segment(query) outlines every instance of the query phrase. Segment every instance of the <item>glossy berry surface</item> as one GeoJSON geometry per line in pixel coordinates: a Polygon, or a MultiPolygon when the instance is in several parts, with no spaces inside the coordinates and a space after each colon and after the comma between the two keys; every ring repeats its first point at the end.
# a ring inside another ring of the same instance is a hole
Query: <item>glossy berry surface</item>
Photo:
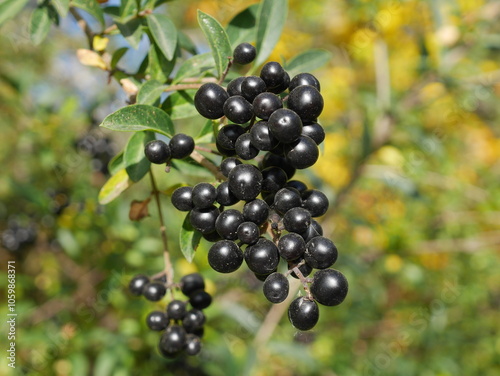
{"type": "Polygon", "coordinates": [[[285,71],[281,65],[277,62],[268,62],[261,68],[260,76],[266,84],[267,88],[272,88],[277,87],[283,84],[285,71]]]}
{"type": "Polygon", "coordinates": [[[220,168],[222,174],[227,178],[229,174],[232,169],[237,165],[242,164],[242,162],[238,159],[233,157],[229,157],[224,159],[221,163],[220,168]]]}
{"type": "Polygon", "coordinates": [[[268,274],[274,271],[278,265],[279,261],[279,254],[276,245],[271,241],[261,237],[255,244],[246,248],[244,255],[245,260],[250,270],[258,274],[268,274]]]}
{"type": "Polygon", "coordinates": [[[222,211],[215,222],[215,227],[218,234],[224,239],[233,240],[237,239],[237,230],[240,224],[244,222],[244,218],[242,213],[237,210],[233,209],[222,211]]]}
{"type": "Polygon", "coordinates": [[[240,201],[229,189],[229,185],[227,181],[220,183],[217,189],[217,194],[216,201],[221,205],[226,206],[230,206],[235,204],[240,201]]]}
{"type": "Polygon", "coordinates": [[[180,187],[176,189],[173,193],[171,197],[171,202],[175,208],[181,211],[189,211],[195,207],[192,200],[192,187],[186,186],[184,187],[180,187]]]}
{"type": "Polygon", "coordinates": [[[186,312],[186,313],[182,321],[182,325],[187,332],[191,332],[196,329],[201,328],[204,324],[206,319],[205,316],[201,310],[195,309],[191,309],[190,311],[186,312]]]}
{"type": "Polygon", "coordinates": [[[282,236],[281,237],[278,243],[278,249],[280,256],[284,259],[289,261],[298,259],[303,256],[306,249],[306,244],[303,238],[299,235],[295,233],[289,233],[282,236]]]}
{"type": "Polygon", "coordinates": [[[214,206],[209,207],[204,209],[198,208],[193,209],[189,214],[190,223],[195,229],[199,231],[203,234],[207,234],[215,231],[215,222],[219,214],[218,208],[214,206]]]}
{"type": "Polygon", "coordinates": [[[168,318],[175,320],[182,320],[184,317],[186,313],[186,303],[182,301],[178,300],[172,300],[167,306],[166,310],[168,318]]]}
{"type": "Polygon", "coordinates": [[[297,113],[303,121],[315,121],[322,112],[324,105],[323,98],[317,89],[312,86],[306,85],[302,86],[298,86],[290,92],[287,103],[289,109],[290,109],[297,113]]]}
{"type": "Polygon", "coordinates": [[[180,133],[173,136],[170,141],[169,145],[171,153],[171,158],[178,159],[182,159],[187,157],[193,152],[195,145],[194,139],[190,136],[185,134],[180,133]]]}
{"type": "Polygon", "coordinates": [[[203,277],[198,273],[192,273],[182,277],[180,281],[182,293],[186,296],[188,296],[193,292],[197,290],[203,290],[205,287],[205,283],[203,277]]]}
{"type": "Polygon", "coordinates": [[[276,95],[272,93],[268,92],[263,92],[255,97],[252,103],[253,107],[254,114],[259,118],[265,120],[269,119],[269,118],[273,112],[283,107],[282,99],[276,95]]]}
{"type": "Polygon", "coordinates": [[[238,240],[245,244],[254,244],[258,241],[260,236],[260,232],[259,228],[255,223],[251,222],[243,222],[238,226],[237,233],[238,240]]]}
{"type": "Polygon", "coordinates": [[[164,284],[160,282],[151,282],[146,285],[145,286],[143,290],[143,295],[147,300],[154,301],[158,301],[162,299],[165,295],[166,293],[166,288],[164,284]]]}
{"type": "Polygon", "coordinates": [[[302,200],[300,195],[298,191],[293,188],[289,188],[285,187],[277,191],[274,197],[274,208],[278,213],[283,214],[289,210],[296,207],[300,207],[302,204],[302,200]]]}
{"type": "Polygon", "coordinates": [[[229,174],[228,179],[229,187],[231,191],[238,199],[247,201],[256,198],[261,191],[263,177],[259,169],[252,165],[246,164],[242,164],[234,167],[229,174]]]}
{"type": "Polygon", "coordinates": [[[306,250],[304,256],[305,261],[311,266],[316,269],[324,269],[328,268],[334,264],[338,256],[338,252],[336,247],[332,241],[322,236],[317,236],[312,239],[307,243],[306,250]]]}
{"type": "Polygon", "coordinates": [[[298,139],[301,134],[303,126],[302,121],[298,115],[293,111],[289,109],[282,108],[273,112],[269,118],[268,122],[269,128],[274,137],[281,142],[286,143],[290,143],[298,139]]]}
{"type": "Polygon", "coordinates": [[[244,133],[238,138],[235,144],[235,151],[238,157],[244,160],[250,160],[256,157],[259,153],[259,149],[254,146],[251,141],[251,137],[250,133],[244,133]]]}
{"type": "Polygon", "coordinates": [[[262,170],[263,181],[262,182],[262,192],[276,192],[280,189],[286,184],[287,180],[287,176],[285,172],[281,168],[277,167],[269,167],[262,170]]]}
{"type": "Polygon", "coordinates": [[[193,308],[201,310],[206,308],[211,305],[212,300],[211,296],[206,291],[202,290],[199,290],[192,293],[189,298],[189,302],[193,308]]]}
{"type": "Polygon", "coordinates": [[[148,142],[145,147],[144,152],[146,157],[151,163],[158,164],[163,164],[169,161],[171,157],[171,152],[170,148],[168,144],[161,140],[154,140],[148,142]]]}
{"type": "Polygon", "coordinates": [[[204,117],[210,119],[218,119],[224,116],[223,106],[225,102],[229,97],[228,93],[221,86],[214,83],[205,83],[198,89],[195,95],[194,99],[194,103],[195,107],[200,114],[204,117]]]}
{"type": "Polygon", "coordinates": [[[260,77],[254,76],[248,76],[242,81],[241,86],[241,95],[250,102],[253,102],[256,96],[262,93],[266,90],[266,85],[264,81],[260,77]]]}
{"type": "Polygon", "coordinates": [[[252,106],[245,98],[239,95],[235,95],[237,96],[232,96],[227,99],[224,104],[223,109],[225,116],[231,121],[237,124],[243,124],[247,122],[251,119],[253,115],[252,106]]]}
{"type": "Polygon", "coordinates": [[[274,166],[281,168],[287,174],[287,178],[290,179],[292,178],[296,171],[296,169],[288,162],[286,158],[279,155],[277,155],[272,152],[266,153],[260,165],[261,169],[274,166]]]}
{"type": "Polygon", "coordinates": [[[245,133],[244,128],[239,125],[233,124],[229,124],[222,127],[219,131],[217,135],[217,142],[222,148],[230,150],[234,150],[236,141],[241,134],[245,133]]]}
{"type": "Polygon", "coordinates": [[[227,92],[229,96],[242,95],[241,86],[242,82],[244,81],[246,77],[242,76],[240,76],[230,81],[227,86],[227,92]]]}
{"type": "Polygon", "coordinates": [[[145,275],[138,275],[134,277],[133,277],[129,284],[129,290],[132,294],[137,296],[142,295],[145,286],[149,283],[150,279],[145,275]]]}
{"type": "Polygon", "coordinates": [[[192,355],[190,356],[197,355],[201,350],[201,342],[199,337],[193,334],[189,334],[186,336],[185,345],[185,351],[187,355],[192,355]]]}
{"type": "Polygon", "coordinates": [[[290,187],[295,189],[300,193],[302,194],[304,192],[308,189],[307,185],[301,181],[297,180],[291,180],[287,182],[286,187],[290,187]]]}
{"type": "Polygon", "coordinates": [[[296,141],[291,144],[286,155],[287,159],[292,166],[297,169],[304,169],[310,167],[315,164],[319,157],[319,150],[317,145],[312,139],[307,136],[301,136],[296,141]]]}
{"type": "Polygon", "coordinates": [[[284,72],[282,79],[282,83],[279,85],[275,87],[269,87],[268,86],[267,91],[277,94],[279,94],[283,92],[289,88],[290,81],[290,77],[288,73],[286,72],[284,72]]]}
{"type": "Polygon", "coordinates": [[[204,209],[210,207],[214,202],[216,198],[217,194],[216,188],[212,184],[206,183],[198,183],[193,187],[192,192],[192,199],[193,205],[197,208],[204,209]]]}
{"type": "Polygon", "coordinates": [[[177,325],[173,325],[168,327],[161,337],[159,345],[159,349],[162,354],[168,357],[174,355],[182,350],[185,344],[186,336],[186,332],[181,326],[177,325]]]}
{"type": "Polygon", "coordinates": [[[310,290],[315,300],[322,305],[331,306],[335,306],[343,302],[348,292],[348,282],[344,275],[335,269],[324,269],[318,271],[314,274],[312,284],[311,282],[310,290]]]}
{"type": "Polygon", "coordinates": [[[291,209],[287,211],[283,217],[283,223],[286,230],[290,232],[301,233],[306,231],[311,223],[311,214],[305,209],[298,207],[291,209]]]}
{"type": "Polygon", "coordinates": [[[211,267],[215,270],[221,273],[230,273],[238,269],[241,265],[243,261],[243,253],[235,242],[230,240],[221,240],[212,245],[208,253],[208,261],[211,267]]]}
{"type": "Polygon", "coordinates": [[[310,122],[312,123],[305,124],[303,125],[301,134],[310,137],[317,145],[321,144],[324,140],[326,136],[323,127],[319,124],[315,122],[310,122]]]}
{"type": "Polygon", "coordinates": [[[266,299],[273,303],[280,303],[284,301],[288,295],[289,291],[289,282],[287,278],[283,274],[275,272],[269,275],[265,280],[263,286],[263,292],[266,299]]]}
{"type": "MultiPolygon", "coordinates": [[[[304,278],[310,275],[313,270],[313,268],[308,264],[304,262],[301,266],[298,267],[298,269],[304,278]]],[[[289,262],[289,270],[293,270],[295,265],[296,265],[304,261],[302,257],[300,259],[289,262]]],[[[292,271],[291,276],[296,279],[298,279],[299,278],[295,271],[292,271]]]]}
{"type": "Polygon", "coordinates": [[[319,91],[320,91],[320,83],[315,76],[309,73],[299,73],[291,79],[289,86],[290,91],[293,91],[296,87],[301,86],[307,85],[312,86],[319,91]]]}
{"type": "Polygon", "coordinates": [[[300,330],[310,330],[315,326],[319,319],[319,309],[315,301],[308,300],[304,297],[298,297],[291,303],[288,312],[288,316],[291,323],[294,327],[300,330]]]}
{"type": "Polygon", "coordinates": [[[258,226],[262,225],[267,221],[269,214],[270,209],[268,204],[264,201],[260,199],[256,199],[246,203],[243,208],[243,216],[246,221],[250,221],[254,223],[258,226]]]}
{"type": "Polygon", "coordinates": [[[245,65],[250,63],[255,59],[256,55],[256,51],[255,47],[248,43],[242,43],[238,45],[234,48],[233,55],[234,62],[241,65],[245,65]]]}
{"type": "Polygon", "coordinates": [[[317,217],[322,215],[326,213],[328,209],[329,205],[329,201],[325,194],[321,191],[312,189],[313,190],[307,190],[304,192],[302,194],[303,205],[302,206],[310,212],[312,217],[317,217]]]}
{"type": "Polygon", "coordinates": [[[271,133],[268,125],[266,121],[259,121],[253,125],[250,131],[250,135],[252,144],[259,150],[266,151],[270,151],[278,145],[278,141],[271,133]]]}
{"type": "Polygon", "coordinates": [[[153,311],[147,316],[146,321],[147,326],[152,330],[156,331],[160,331],[166,329],[169,324],[169,319],[165,313],[160,311],[153,311]]]}

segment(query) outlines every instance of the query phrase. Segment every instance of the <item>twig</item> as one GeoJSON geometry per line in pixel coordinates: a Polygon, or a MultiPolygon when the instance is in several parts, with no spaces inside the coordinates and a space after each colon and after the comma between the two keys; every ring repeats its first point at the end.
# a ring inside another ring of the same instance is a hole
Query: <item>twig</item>
{"type": "Polygon", "coordinates": [[[203,84],[203,83],[183,84],[182,83],[180,84],[172,85],[165,88],[163,92],[178,91],[192,89],[199,89],[203,84]]]}
{"type": "Polygon", "coordinates": [[[195,149],[201,151],[214,154],[217,155],[221,155],[218,151],[210,149],[210,148],[203,147],[198,145],[195,145],[195,149]]]}
{"type": "Polygon", "coordinates": [[[228,64],[226,68],[223,72],[218,82],[220,86],[222,84],[230,69],[232,65],[233,61],[232,62],[232,57],[228,57],[228,64]]]}
{"type": "Polygon", "coordinates": [[[93,44],[93,40],[95,35],[94,33],[88,25],[88,24],[74,7],[70,7],[69,11],[75,19],[82,30],[83,30],[87,37],[89,45],[89,50],[94,50],[93,44]]]}
{"type": "Polygon", "coordinates": [[[218,167],[205,157],[201,154],[195,150],[191,153],[190,157],[207,169],[213,174],[216,179],[222,181],[226,180],[226,178],[220,171],[218,167]]]}

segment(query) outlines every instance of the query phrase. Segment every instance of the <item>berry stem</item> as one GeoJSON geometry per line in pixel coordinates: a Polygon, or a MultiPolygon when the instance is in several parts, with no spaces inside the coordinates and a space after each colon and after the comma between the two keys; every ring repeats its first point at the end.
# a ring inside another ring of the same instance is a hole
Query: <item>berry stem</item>
{"type": "Polygon", "coordinates": [[[221,155],[218,151],[210,149],[210,148],[203,147],[198,145],[196,145],[195,148],[197,150],[205,152],[210,153],[217,155],[221,155]]]}
{"type": "Polygon", "coordinates": [[[164,264],[164,273],[166,277],[166,285],[168,285],[174,281],[174,270],[170,259],[170,255],[168,249],[168,239],[163,214],[161,207],[160,198],[160,192],[157,187],[156,181],[153,174],[153,172],[150,168],[150,174],[151,183],[153,191],[152,194],[154,195],[158,211],[159,218],[160,224],[160,231],[164,249],[163,248],[164,264]]]}
{"type": "Polygon", "coordinates": [[[220,171],[217,166],[201,154],[195,150],[191,153],[190,157],[207,169],[213,174],[216,179],[222,181],[226,180],[226,178],[220,171]]]}
{"type": "Polygon", "coordinates": [[[222,84],[230,69],[233,63],[232,57],[228,57],[228,64],[226,68],[223,72],[218,82],[220,86],[222,84]]]}

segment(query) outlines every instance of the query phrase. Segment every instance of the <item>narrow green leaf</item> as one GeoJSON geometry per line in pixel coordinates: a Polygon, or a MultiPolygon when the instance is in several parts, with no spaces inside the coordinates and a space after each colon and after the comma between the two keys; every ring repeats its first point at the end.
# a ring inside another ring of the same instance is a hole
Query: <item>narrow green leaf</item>
{"type": "Polygon", "coordinates": [[[6,21],[11,18],[17,15],[25,6],[30,0],[5,0],[0,3],[0,26],[6,21]]]}
{"type": "Polygon", "coordinates": [[[144,151],[145,144],[155,139],[153,132],[145,132],[137,132],[132,135],[125,148],[124,155],[125,168],[130,179],[135,182],[140,181],[148,172],[151,164],[145,156],[144,151]]]}
{"type": "Polygon", "coordinates": [[[39,45],[47,36],[50,30],[51,23],[49,13],[49,7],[42,6],[35,9],[32,14],[30,22],[30,39],[35,45],[39,45]]]}
{"type": "Polygon", "coordinates": [[[129,49],[128,47],[123,47],[118,49],[113,52],[111,61],[110,65],[113,70],[117,65],[118,63],[124,55],[129,49]]]}
{"type": "Polygon", "coordinates": [[[108,170],[111,175],[115,174],[120,170],[124,168],[125,168],[124,155],[124,151],[122,151],[116,155],[112,158],[108,164],[108,170]]]}
{"type": "Polygon", "coordinates": [[[205,142],[210,142],[212,138],[213,132],[213,121],[208,119],[198,135],[197,136],[195,141],[196,143],[205,142]],[[205,136],[209,135],[210,137],[208,138],[205,136]]]}
{"type": "Polygon", "coordinates": [[[178,171],[184,175],[188,176],[201,177],[208,177],[206,178],[213,177],[210,171],[209,171],[204,167],[199,164],[194,160],[189,157],[188,158],[182,159],[171,160],[171,166],[178,171]]]}
{"type": "Polygon", "coordinates": [[[138,5],[136,0],[122,0],[120,6],[120,18],[124,21],[128,20],[130,17],[134,17],[137,13],[139,9],[138,10],[138,5]]]}
{"type": "Polygon", "coordinates": [[[197,53],[197,49],[196,46],[193,42],[190,37],[183,32],[179,30],[178,33],[178,44],[179,44],[181,48],[194,55],[198,54],[197,53]]]}
{"type": "Polygon", "coordinates": [[[116,22],[117,27],[121,33],[134,49],[137,49],[142,38],[143,33],[142,24],[142,20],[138,19],[139,18],[134,18],[129,21],[124,23],[116,22]]]}
{"type": "Polygon", "coordinates": [[[187,261],[191,263],[194,257],[197,248],[202,237],[202,234],[194,229],[191,224],[189,220],[189,212],[186,216],[181,229],[179,238],[181,250],[183,254],[187,261]]]}
{"type": "Polygon", "coordinates": [[[256,24],[257,16],[259,8],[259,4],[253,4],[238,14],[231,20],[226,28],[227,35],[232,46],[234,47],[241,43],[246,42],[253,42],[256,38],[256,24]]]}
{"type": "Polygon", "coordinates": [[[176,120],[181,119],[192,117],[198,115],[198,113],[194,105],[194,96],[197,90],[186,90],[172,93],[164,102],[162,105],[162,109],[170,116],[172,120],[176,120]]]}
{"type": "Polygon", "coordinates": [[[150,48],[146,61],[148,65],[146,71],[146,72],[150,77],[151,79],[156,80],[163,83],[167,80],[170,74],[174,68],[176,59],[167,60],[157,45],[153,43],[150,48]]]}
{"type": "Polygon", "coordinates": [[[129,177],[125,168],[120,170],[107,181],[101,189],[99,193],[98,198],[99,203],[103,205],[107,204],[112,201],[116,198],[124,191],[133,184],[132,180],[129,177]]]}
{"type": "Polygon", "coordinates": [[[296,56],[289,61],[285,66],[286,69],[290,76],[292,77],[299,73],[310,72],[324,65],[330,61],[333,55],[329,51],[320,49],[314,49],[302,53],[296,56]]]}
{"type": "Polygon", "coordinates": [[[134,131],[151,130],[162,134],[171,137],[174,135],[174,126],[169,116],[161,109],[149,105],[137,104],[124,107],[109,115],[104,119],[100,126],[117,131],[134,131]]]}
{"type": "Polygon", "coordinates": [[[66,17],[69,10],[69,5],[70,1],[68,0],[52,0],[51,2],[61,17],[66,17]]]}
{"type": "Polygon", "coordinates": [[[210,45],[219,77],[221,77],[228,65],[229,59],[232,55],[232,50],[226,33],[224,29],[218,21],[209,15],[199,10],[198,11],[198,22],[204,34],[210,45]]]}
{"type": "Polygon", "coordinates": [[[183,62],[179,68],[173,81],[173,83],[177,83],[181,81],[186,78],[197,76],[201,75],[204,71],[214,68],[215,64],[213,57],[211,53],[205,53],[203,54],[195,55],[188,59],[183,62]]]}
{"type": "Polygon", "coordinates": [[[103,26],[105,25],[104,14],[104,13],[97,0],[71,0],[71,5],[73,6],[81,9],[88,13],[96,19],[103,26]]]}
{"type": "Polygon", "coordinates": [[[155,80],[149,80],[142,85],[137,95],[137,103],[140,104],[154,105],[158,101],[166,86],[160,82],[155,80]]]}
{"type": "Polygon", "coordinates": [[[257,29],[256,44],[257,56],[255,62],[255,66],[258,66],[267,60],[279,39],[286,20],[288,9],[288,0],[263,0],[260,7],[257,19],[257,29]]]}
{"type": "Polygon", "coordinates": [[[164,55],[168,60],[172,60],[177,46],[177,30],[175,26],[170,19],[166,16],[159,14],[150,14],[147,18],[147,23],[152,35],[155,42],[158,46],[164,55]]]}

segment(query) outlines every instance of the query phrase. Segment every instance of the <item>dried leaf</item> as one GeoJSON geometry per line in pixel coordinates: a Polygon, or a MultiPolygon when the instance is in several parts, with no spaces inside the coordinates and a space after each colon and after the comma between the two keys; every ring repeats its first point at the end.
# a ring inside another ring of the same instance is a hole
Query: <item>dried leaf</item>
{"type": "Polygon", "coordinates": [[[148,205],[151,199],[152,198],[146,198],[148,199],[142,201],[134,200],[131,203],[129,214],[129,219],[133,221],[139,221],[145,217],[149,216],[148,205]]]}
{"type": "Polygon", "coordinates": [[[78,49],[77,52],[77,57],[80,62],[84,65],[96,67],[104,70],[108,69],[106,64],[100,55],[94,51],[86,49],[78,49]]]}

